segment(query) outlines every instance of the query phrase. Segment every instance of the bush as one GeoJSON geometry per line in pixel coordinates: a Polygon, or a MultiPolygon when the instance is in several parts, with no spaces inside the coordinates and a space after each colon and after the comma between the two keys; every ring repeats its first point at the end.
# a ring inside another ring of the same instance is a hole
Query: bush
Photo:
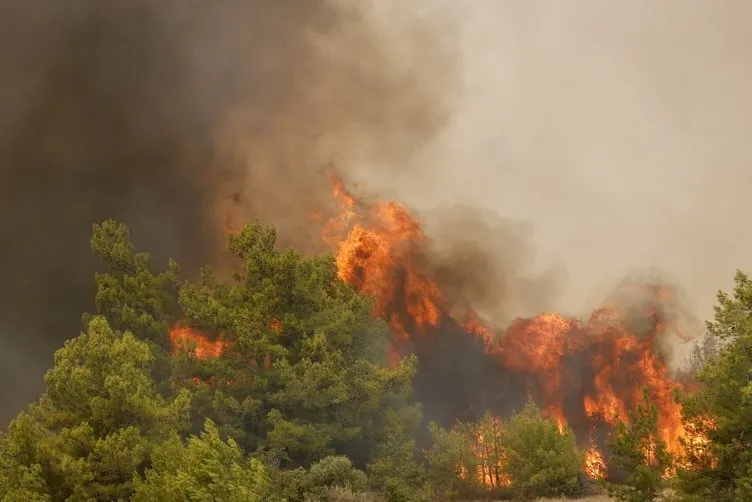
{"type": "Polygon", "coordinates": [[[305,484],[306,492],[312,494],[326,488],[348,488],[354,491],[361,491],[365,488],[367,481],[366,475],[361,471],[353,467],[351,460],[344,456],[329,456],[312,465],[308,470],[305,484]]]}
{"type": "Polygon", "coordinates": [[[301,468],[290,470],[276,470],[272,475],[277,491],[282,498],[291,502],[314,501],[361,500],[357,498],[351,499],[342,498],[348,493],[359,496],[364,491],[367,481],[366,475],[361,471],[353,467],[350,459],[344,456],[329,456],[311,465],[308,470],[301,468]]]}
{"type": "Polygon", "coordinates": [[[582,456],[576,444],[574,436],[568,428],[561,433],[558,426],[554,421],[544,419],[535,405],[530,401],[520,413],[512,417],[504,426],[502,437],[502,444],[505,456],[504,469],[511,482],[511,487],[515,497],[524,500],[528,500],[538,497],[572,496],[578,490],[580,483],[578,478],[582,462],[582,456]]]}

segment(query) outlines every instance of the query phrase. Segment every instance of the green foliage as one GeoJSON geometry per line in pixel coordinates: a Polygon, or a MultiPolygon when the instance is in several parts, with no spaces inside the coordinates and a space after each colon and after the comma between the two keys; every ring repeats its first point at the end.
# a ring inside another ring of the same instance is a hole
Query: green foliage
{"type": "Polygon", "coordinates": [[[344,456],[328,456],[314,463],[307,469],[299,468],[292,470],[271,470],[275,493],[288,502],[300,502],[312,500],[328,500],[337,493],[341,494],[346,492],[354,496],[364,493],[367,481],[365,473],[353,467],[351,460],[344,456]]]}
{"type": "Polygon", "coordinates": [[[42,466],[34,462],[35,446],[36,440],[43,433],[27,414],[22,414],[9,426],[9,434],[0,436],[0,502],[47,502],[51,500],[42,466]]]}
{"type": "Polygon", "coordinates": [[[152,455],[152,464],[143,477],[135,474],[135,491],[132,500],[136,502],[162,501],[167,502],[211,502],[217,500],[232,502],[258,502],[270,500],[270,491],[269,479],[261,462],[256,459],[246,459],[243,452],[233,440],[222,441],[215,425],[207,419],[201,437],[191,436],[185,444],[177,434],[172,434],[170,438],[155,449],[152,455]]]}
{"type": "Polygon", "coordinates": [[[361,491],[365,488],[367,479],[364,473],[354,468],[349,458],[342,456],[329,456],[315,463],[308,469],[306,487],[306,493],[317,495],[317,491],[323,487],[346,487],[356,491],[361,491]]]}
{"type": "Polygon", "coordinates": [[[752,389],[752,282],[748,276],[737,271],[733,296],[719,291],[714,320],[708,323],[709,333],[718,339],[721,349],[719,355],[703,368],[697,378],[703,387],[696,393],[682,397],[685,426],[708,439],[710,444],[705,448],[690,447],[686,466],[679,469],[677,488],[686,500],[748,500],[752,498],[752,389]]]}
{"type": "Polygon", "coordinates": [[[391,410],[386,414],[383,432],[379,435],[374,457],[368,467],[370,485],[377,491],[383,494],[388,502],[412,502],[424,499],[424,486],[425,476],[424,467],[417,459],[418,450],[415,438],[422,416],[419,407],[404,406],[398,409],[391,410]]]}
{"type": "Polygon", "coordinates": [[[548,496],[552,497],[571,495],[580,487],[578,474],[582,465],[582,457],[577,447],[573,433],[568,428],[560,433],[558,424],[552,420],[543,418],[535,404],[529,402],[521,412],[515,415],[503,425],[503,432],[501,438],[501,448],[504,460],[503,466],[512,484],[512,490],[517,498],[526,499],[548,496]]]}
{"type": "Polygon", "coordinates": [[[658,436],[657,410],[649,398],[648,392],[644,389],[643,394],[644,403],[638,405],[637,410],[630,413],[630,423],[619,422],[608,445],[612,453],[610,462],[622,470],[625,477],[622,484],[608,486],[610,494],[618,500],[630,502],[648,502],[658,499],[661,495],[664,485],[662,478],[672,464],[672,459],[666,448],[666,443],[658,436]]]}
{"type": "Polygon", "coordinates": [[[434,499],[447,501],[460,499],[460,497],[479,491],[477,480],[474,476],[463,476],[463,472],[473,472],[477,465],[473,448],[474,442],[467,425],[459,423],[449,431],[440,427],[434,423],[429,423],[429,430],[431,441],[431,446],[426,452],[425,457],[426,461],[427,479],[434,499]]]}
{"type": "Polygon", "coordinates": [[[112,330],[104,317],[97,316],[90,319],[86,332],[66,342],[64,347],[56,352],[54,366],[45,376],[46,390],[37,404],[14,420],[1,444],[5,464],[10,457],[10,467],[0,472],[0,497],[15,497],[17,492],[25,490],[31,499],[72,500],[114,500],[128,497],[132,490],[132,473],[144,467],[154,444],[174,432],[187,428],[189,397],[184,391],[171,401],[156,395],[150,373],[152,357],[149,347],[129,333],[122,334],[112,330]]]}
{"type": "Polygon", "coordinates": [[[579,475],[582,463],[582,458],[571,430],[561,432],[555,421],[544,419],[536,406],[531,402],[520,412],[507,421],[503,421],[487,413],[475,423],[458,423],[449,432],[431,424],[432,447],[426,452],[427,471],[433,499],[440,500],[476,499],[493,494],[527,500],[543,496],[560,496],[573,495],[580,487],[579,475]]]}
{"type": "Polygon", "coordinates": [[[386,325],[372,316],[372,303],[337,278],[335,263],[331,256],[305,258],[290,250],[280,252],[275,249],[275,228],[255,224],[230,237],[228,249],[241,265],[229,282],[220,281],[206,268],[200,286],[187,283],[180,290],[180,303],[190,324],[228,343],[225,353],[218,361],[178,359],[173,372],[173,388],[192,388],[196,396],[193,423],[210,416],[221,430],[231,435],[248,451],[262,450],[276,457],[282,466],[306,465],[339,451],[374,449],[377,436],[383,433],[384,416],[389,410],[407,405],[416,363],[409,359],[396,369],[386,369],[381,365],[387,333],[386,325]],[[195,375],[214,376],[212,383],[194,382],[195,375]]]}
{"type": "Polygon", "coordinates": [[[151,257],[146,253],[136,253],[127,226],[108,219],[104,223],[94,225],[91,246],[92,251],[104,261],[107,270],[103,273],[97,273],[95,277],[97,288],[95,300],[99,314],[105,316],[113,329],[131,332],[141,339],[150,340],[157,345],[162,345],[169,325],[169,321],[176,307],[179,267],[176,262],[170,260],[166,271],[155,275],[152,270],[151,257]]]}

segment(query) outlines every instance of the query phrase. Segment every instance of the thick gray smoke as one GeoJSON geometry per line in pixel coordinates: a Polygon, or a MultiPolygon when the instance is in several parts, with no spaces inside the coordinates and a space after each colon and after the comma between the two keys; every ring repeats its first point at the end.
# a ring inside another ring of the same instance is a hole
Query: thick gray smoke
{"type": "Polygon", "coordinates": [[[94,264],[87,247],[92,223],[112,216],[129,224],[139,247],[154,253],[159,262],[172,255],[189,271],[212,260],[221,241],[225,210],[241,208],[239,216],[279,224],[284,242],[301,245],[314,241],[305,216],[331,191],[321,169],[332,161],[346,166],[357,160],[372,162],[371,167],[396,166],[442,128],[448,118],[456,73],[454,56],[433,33],[438,27],[407,11],[392,24],[365,1],[353,5],[322,0],[248,0],[167,2],[148,0],[124,2],[30,0],[4,3],[0,10],[0,271],[0,340],[2,345],[0,421],[6,420],[39,393],[43,371],[51,364],[53,350],[79,330],[80,313],[91,308],[94,264]]]}
{"type": "Polygon", "coordinates": [[[712,316],[715,291],[731,287],[735,268],[752,271],[752,233],[747,232],[752,176],[749,134],[752,124],[752,3],[742,0],[685,0],[606,2],[598,0],[458,1],[414,0],[452,13],[461,35],[463,93],[453,123],[416,162],[429,167],[433,175],[416,177],[408,171],[399,182],[384,181],[397,197],[421,209],[462,203],[531,225],[530,243],[538,268],[559,264],[567,271],[564,294],[557,298],[556,309],[585,315],[631,270],[654,266],[680,283],[700,320],[712,316]]]}

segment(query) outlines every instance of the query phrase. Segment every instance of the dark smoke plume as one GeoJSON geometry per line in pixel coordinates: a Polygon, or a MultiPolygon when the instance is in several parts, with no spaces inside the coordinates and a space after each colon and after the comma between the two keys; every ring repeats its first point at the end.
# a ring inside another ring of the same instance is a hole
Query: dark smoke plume
{"type": "Polygon", "coordinates": [[[470,206],[456,206],[430,212],[430,219],[436,223],[428,229],[433,246],[425,254],[427,272],[434,277],[447,295],[452,307],[459,309],[471,309],[479,313],[485,321],[498,326],[506,325],[518,316],[528,316],[552,310],[565,285],[565,276],[561,268],[549,267],[543,270],[536,270],[536,245],[533,239],[532,228],[525,222],[506,219],[490,211],[470,206]]]}
{"type": "Polygon", "coordinates": [[[52,363],[52,351],[79,330],[80,312],[91,309],[93,261],[87,248],[92,222],[117,217],[131,227],[138,246],[153,253],[159,263],[173,255],[189,273],[202,263],[214,262],[226,211],[243,220],[255,218],[278,225],[285,244],[307,245],[314,241],[305,215],[329,194],[328,180],[319,171],[328,163],[374,170],[397,165],[442,128],[449,115],[455,69],[448,31],[439,38],[431,24],[407,13],[389,24],[375,4],[309,0],[247,0],[166,2],[150,0],[124,2],[28,0],[0,5],[0,277],[0,336],[2,340],[0,422],[4,422],[40,392],[42,372],[52,363]]]}

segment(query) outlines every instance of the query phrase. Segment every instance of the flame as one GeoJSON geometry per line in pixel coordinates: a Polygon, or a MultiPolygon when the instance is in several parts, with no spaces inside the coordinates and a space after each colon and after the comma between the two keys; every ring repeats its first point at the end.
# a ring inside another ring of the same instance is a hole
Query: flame
{"type": "Polygon", "coordinates": [[[169,338],[171,342],[173,354],[177,353],[181,350],[188,351],[194,358],[202,360],[220,357],[226,347],[226,343],[220,340],[213,341],[208,339],[206,335],[192,328],[180,325],[176,325],[169,331],[169,338]]]}
{"type": "MultiPolygon", "coordinates": [[[[581,439],[590,438],[598,422],[613,426],[618,420],[629,421],[629,412],[642,402],[642,389],[646,387],[659,413],[659,434],[671,453],[679,455],[684,451],[681,439],[693,435],[683,429],[680,406],[672,394],[679,384],[673,380],[658,348],[661,337],[675,336],[684,341],[690,339],[664,307],[676,301],[674,292],[664,285],[650,283],[625,285],[622,297],[617,295],[592,313],[585,322],[556,313],[544,313],[528,319],[518,319],[492,341],[492,327],[484,325],[475,312],[468,310],[457,316],[439,285],[420,265],[419,259],[430,244],[419,223],[404,206],[393,202],[364,203],[348,193],[340,179],[335,178],[333,194],[341,209],[337,216],[324,223],[322,237],[334,247],[339,277],[359,291],[375,298],[375,314],[385,319],[393,332],[390,353],[394,360],[410,351],[411,342],[435,336],[438,328],[448,319],[464,329],[468,335],[482,339],[486,352],[508,370],[524,376],[529,386],[528,392],[547,416],[555,419],[562,431],[567,424],[579,423],[574,433],[581,439]],[[634,324],[635,320],[642,322],[648,329],[634,324]],[[644,298],[644,307],[635,297],[644,298]]],[[[586,467],[601,476],[604,457],[594,444],[587,446],[586,467]]]]}
{"type": "MultiPolygon", "coordinates": [[[[511,480],[509,476],[504,470],[505,455],[499,440],[503,431],[501,420],[497,417],[492,417],[486,428],[479,426],[472,431],[471,443],[471,450],[473,454],[474,465],[469,466],[474,474],[475,479],[490,490],[511,486],[511,480]]],[[[464,466],[460,466],[460,477],[465,479],[468,475],[468,469],[464,466]]]]}
{"type": "MultiPolygon", "coordinates": [[[[169,338],[172,348],[172,353],[176,354],[181,351],[188,351],[195,359],[203,360],[220,357],[225,355],[225,349],[229,347],[230,343],[220,340],[210,340],[207,335],[193,328],[188,327],[182,324],[177,324],[170,329],[169,334],[169,338]]],[[[268,326],[271,331],[278,334],[282,328],[282,324],[280,320],[276,318],[272,318],[269,322],[268,326]]],[[[271,368],[272,360],[271,354],[265,354],[262,364],[262,367],[266,369],[271,368]]],[[[251,360],[249,364],[257,366],[259,361],[251,360]]]]}
{"type": "Polygon", "coordinates": [[[503,470],[504,462],[504,456],[503,451],[485,450],[482,437],[478,438],[476,455],[480,458],[476,469],[476,479],[482,483],[483,485],[491,490],[511,486],[511,480],[508,474],[503,470]]]}
{"type": "Polygon", "coordinates": [[[718,459],[710,450],[709,446],[711,441],[709,435],[715,430],[716,424],[712,418],[707,416],[701,416],[685,424],[686,433],[684,440],[684,447],[686,451],[686,455],[678,460],[677,465],[682,468],[691,471],[700,468],[708,468],[713,469],[717,468],[718,459]]]}
{"type": "Polygon", "coordinates": [[[584,469],[585,473],[589,478],[598,480],[599,479],[603,479],[606,475],[606,463],[601,453],[595,444],[591,442],[585,453],[584,462],[584,469]]]}
{"type": "MultiPolygon", "coordinates": [[[[626,285],[626,291],[637,295],[614,296],[598,308],[584,321],[553,312],[516,320],[503,330],[486,325],[474,310],[457,308],[424,266],[431,243],[418,221],[407,208],[395,202],[366,203],[350,194],[341,180],[333,177],[333,198],[337,207],[333,218],[320,213],[310,214],[311,222],[321,226],[322,239],[334,250],[338,276],[358,291],[374,298],[374,314],[386,320],[392,331],[388,355],[395,364],[414,349],[416,342],[431,341],[447,322],[458,327],[479,343],[483,353],[499,367],[524,379],[527,392],[548,417],[556,421],[561,432],[569,426],[585,449],[585,472],[592,477],[602,477],[606,473],[603,444],[593,439],[601,425],[612,426],[619,420],[629,421],[629,412],[642,402],[642,389],[647,388],[659,414],[659,435],[672,454],[682,455],[687,447],[706,448],[707,442],[698,431],[685,429],[682,423],[681,406],[674,401],[673,391],[677,387],[659,350],[659,341],[670,335],[685,341],[691,339],[672,316],[660,307],[676,302],[674,291],[662,285],[649,283],[626,285]],[[634,301],[634,297],[646,298],[644,305],[634,301]]],[[[227,342],[211,340],[197,330],[177,324],[169,333],[174,353],[188,346],[197,360],[224,356],[227,342]]],[[[490,488],[508,486],[509,479],[502,470],[503,456],[482,433],[476,439],[476,455],[479,462],[474,475],[490,488]]],[[[268,327],[275,333],[282,329],[279,319],[271,319],[268,327]]],[[[250,361],[254,366],[271,367],[271,358],[268,354],[261,363],[250,361]]],[[[228,212],[227,231],[233,231],[233,226],[228,212]]]]}
{"type": "MultiPolygon", "coordinates": [[[[622,320],[613,321],[607,326],[603,324],[602,312],[597,312],[591,320],[597,324],[597,328],[593,326],[590,331],[595,333],[596,348],[592,361],[595,372],[595,391],[586,397],[586,407],[591,415],[600,415],[608,424],[614,424],[618,420],[628,420],[627,409],[634,409],[643,400],[642,387],[647,388],[652,402],[658,409],[658,424],[659,436],[666,443],[670,453],[679,456],[683,453],[681,438],[686,435],[682,424],[681,405],[675,401],[674,391],[680,385],[671,379],[667,365],[656,351],[657,338],[666,330],[666,323],[659,321],[649,335],[641,339],[627,329],[622,320]]],[[[662,289],[658,289],[661,295],[665,295],[662,289]]]]}
{"type": "MultiPolygon", "coordinates": [[[[386,319],[394,335],[390,354],[396,361],[413,335],[426,335],[438,326],[447,310],[447,303],[439,286],[428,277],[420,272],[416,257],[430,244],[420,225],[403,205],[392,202],[377,202],[365,208],[346,190],[339,178],[334,178],[333,196],[340,202],[342,209],[338,216],[329,220],[322,230],[322,238],[335,246],[337,268],[340,279],[352,285],[360,292],[376,298],[375,315],[386,319]]],[[[464,320],[454,319],[476,336],[487,336],[487,330],[480,323],[474,312],[466,312],[464,320]]]]}

